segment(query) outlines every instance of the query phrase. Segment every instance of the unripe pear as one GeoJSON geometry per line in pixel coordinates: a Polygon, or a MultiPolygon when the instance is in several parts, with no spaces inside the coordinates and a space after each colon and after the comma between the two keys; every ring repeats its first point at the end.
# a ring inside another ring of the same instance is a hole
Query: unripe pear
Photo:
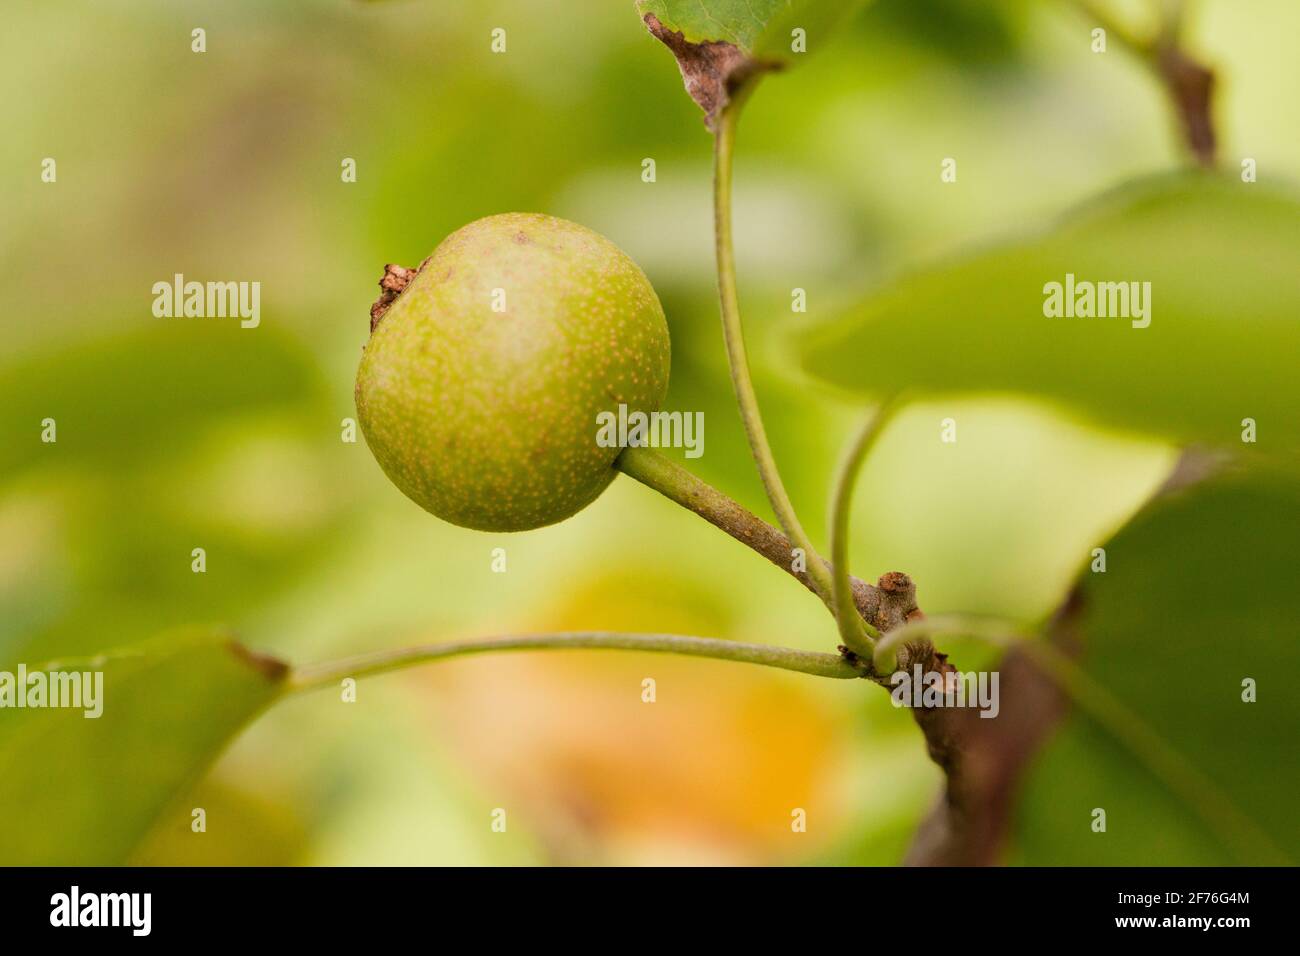
{"type": "Polygon", "coordinates": [[[546,215],[513,213],[478,219],[446,238],[416,272],[390,266],[380,286],[386,291],[372,313],[372,333],[358,369],[355,394],[359,420],[370,449],[387,475],[406,495],[434,515],[460,526],[489,531],[520,531],[556,523],[574,514],[599,496],[616,474],[612,466],[621,449],[597,444],[598,415],[626,405],[629,413],[658,411],[666,393],[671,359],[668,330],[660,302],[642,270],[608,239],[580,225],[546,215]]]}

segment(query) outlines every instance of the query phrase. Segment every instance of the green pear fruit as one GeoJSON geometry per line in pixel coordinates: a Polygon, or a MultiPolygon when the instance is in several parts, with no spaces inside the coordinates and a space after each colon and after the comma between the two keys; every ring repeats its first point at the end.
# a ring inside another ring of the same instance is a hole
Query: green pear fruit
{"type": "Polygon", "coordinates": [[[598,497],[616,475],[612,463],[622,449],[598,443],[598,415],[627,406],[628,413],[658,411],[666,393],[670,364],[669,334],[661,304],[642,270],[608,239],[578,224],[540,214],[509,213],[476,220],[447,237],[417,271],[390,266],[380,284],[385,293],[372,312],[372,333],[358,369],[355,392],[359,422],[373,455],[396,486],[426,510],[453,524],[486,531],[520,531],[552,524],[573,515],[598,497]]]}

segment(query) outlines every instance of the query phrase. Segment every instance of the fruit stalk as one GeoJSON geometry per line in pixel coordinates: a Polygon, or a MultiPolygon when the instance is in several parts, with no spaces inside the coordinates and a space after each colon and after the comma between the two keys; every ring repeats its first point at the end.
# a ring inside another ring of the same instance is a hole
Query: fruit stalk
{"type": "MultiPolygon", "coordinates": [[[[628,447],[615,462],[616,469],[701,517],[788,573],[816,595],[817,589],[809,574],[795,568],[792,562],[792,542],[783,533],[762,520],[723,493],[656,451],[645,447],[628,447]]],[[[890,614],[882,613],[882,595],[878,589],[865,581],[849,575],[848,579],[851,598],[857,611],[867,622],[885,627],[890,614]]]]}

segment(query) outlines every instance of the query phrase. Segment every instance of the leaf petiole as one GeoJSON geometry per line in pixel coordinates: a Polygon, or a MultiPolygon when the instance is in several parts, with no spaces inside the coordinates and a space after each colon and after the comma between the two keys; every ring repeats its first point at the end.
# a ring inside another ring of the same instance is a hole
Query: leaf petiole
{"type": "Polygon", "coordinates": [[[875,644],[881,637],[880,632],[858,614],[853,600],[848,571],[848,534],[852,495],[862,465],[894,410],[896,394],[890,396],[867,420],[850,448],[842,465],[833,492],[830,534],[833,608],[842,639],[846,646],[862,657],[869,658],[873,655],[875,644]]]}
{"type": "Polygon", "coordinates": [[[840,655],[720,639],[667,634],[623,633],[593,631],[520,635],[423,645],[382,651],[296,668],[286,684],[289,692],[309,691],[334,684],[343,679],[369,676],[445,659],[493,652],[568,649],[611,649],[675,654],[750,663],[834,679],[861,678],[861,673],[840,655]]]}
{"type": "Polygon", "coordinates": [[[744,426],[757,469],[778,522],[795,546],[803,552],[809,577],[816,592],[834,611],[832,582],[828,570],[799,521],[782,481],[766,434],[749,368],[738,302],[732,223],[732,174],[734,145],[739,114],[758,79],[755,75],[731,92],[731,100],[718,116],[715,133],[714,197],[715,241],[721,314],[730,374],[744,426]]]}

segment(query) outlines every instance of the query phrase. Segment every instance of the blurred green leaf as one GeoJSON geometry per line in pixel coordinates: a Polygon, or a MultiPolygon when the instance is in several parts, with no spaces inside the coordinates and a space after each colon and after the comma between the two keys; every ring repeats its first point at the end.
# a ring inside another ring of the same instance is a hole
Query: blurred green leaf
{"type": "Polygon", "coordinates": [[[132,463],[171,456],[200,436],[200,425],[244,411],[264,412],[269,408],[320,397],[322,382],[309,356],[288,337],[273,330],[175,324],[101,340],[80,340],[66,348],[43,353],[6,369],[0,381],[0,432],[13,438],[0,444],[0,474],[38,464],[132,463]],[[57,443],[42,443],[42,421],[48,417],[56,420],[57,443]]]}
{"type": "MultiPolygon", "coordinates": [[[[1300,555],[1300,486],[1271,478],[1237,479],[1182,493],[1152,508],[1106,545],[1107,571],[1083,574],[1080,625],[1083,649],[1082,667],[1211,782],[1286,855],[1300,860],[1300,829],[1294,825],[1295,794],[1300,791],[1300,762],[1295,759],[1294,729],[1300,726],[1300,643],[1296,639],[1300,600],[1293,578],[1300,555]],[[1258,702],[1243,702],[1243,680],[1257,681],[1258,702]]],[[[1017,821],[1018,855],[1025,864],[1122,865],[1160,861],[1163,866],[1276,862],[1206,797],[1199,814],[1129,750],[1077,710],[1040,756],[1021,793],[1017,821]],[[1090,826],[1094,807],[1107,811],[1107,832],[1093,833],[1090,826]]]]}
{"type": "Polygon", "coordinates": [[[1300,377],[1295,372],[1300,346],[1300,204],[1291,192],[1199,173],[1181,173],[1136,182],[1092,202],[1051,234],[907,275],[836,321],[809,331],[801,348],[805,368],[835,385],[861,394],[904,385],[937,392],[1024,391],[1067,403],[1109,424],[1237,449],[1257,457],[1300,461],[1300,377]],[[1136,329],[1128,318],[1051,318],[1044,316],[1045,284],[1065,281],[1067,273],[1090,282],[1150,282],[1150,325],[1136,329]],[[1241,442],[1242,420],[1257,421],[1258,444],[1241,442]]]}
{"type": "Polygon", "coordinates": [[[265,778],[250,779],[247,789],[237,788],[211,774],[192,791],[189,800],[192,807],[203,807],[210,820],[220,821],[221,839],[198,839],[191,828],[191,816],[187,813],[164,814],[157,828],[150,832],[131,855],[130,865],[153,866],[288,866],[299,863],[308,846],[308,832],[301,815],[312,808],[296,802],[268,798],[265,778]]]}
{"type": "Polygon", "coordinates": [[[732,44],[748,56],[769,63],[781,65],[793,62],[800,55],[792,50],[792,30],[799,29],[805,31],[810,51],[815,41],[830,34],[833,27],[863,5],[864,0],[638,0],[637,11],[643,17],[652,14],[668,29],[682,34],[687,41],[695,44],[720,41],[732,44]]]}
{"type": "MultiPolygon", "coordinates": [[[[82,709],[0,709],[0,824],[0,865],[113,865],[122,863],[167,809],[189,816],[189,808],[172,807],[235,735],[280,693],[287,668],[277,660],[256,656],[221,634],[201,631],[178,641],[174,635],[97,657],[32,666],[28,670],[103,671],[101,716],[89,719],[82,709]]],[[[9,662],[4,669],[16,674],[17,662],[9,662]]]]}
{"type": "Polygon", "coordinates": [[[319,459],[295,460],[293,446],[273,444],[259,450],[255,432],[248,425],[237,432],[242,447],[252,454],[229,461],[202,448],[184,468],[163,460],[141,472],[111,472],[112,481],[75,480],[58,499],[64,556],[42,574],[41,581],[57,590],[23,614],[28,587],[0,590],[0,660],[20,655],[30,660],[87,655],[109,647],[132,643],[145,635],[202,621],[221,621],[240,627],[302,578],[337,559],[344,546],[349,514],[340,509],[341,476],[324,489],[302,478],[313,476],[319,459]],[[192,571],[193,547],[206,549],[206,571],[199,575],[192,571]]]}
{"type": "Polygon", "coordinates": [[[884,37],[892,44],[912,44],[964,65],[992,66],[1018,61],[1027,45],[1025,23],[1035,4],[1021,0],[928,0],[924,5],[911,0],[878,0],[857,25],[857,31],[864,39],[872,35],[884,37]]]}

